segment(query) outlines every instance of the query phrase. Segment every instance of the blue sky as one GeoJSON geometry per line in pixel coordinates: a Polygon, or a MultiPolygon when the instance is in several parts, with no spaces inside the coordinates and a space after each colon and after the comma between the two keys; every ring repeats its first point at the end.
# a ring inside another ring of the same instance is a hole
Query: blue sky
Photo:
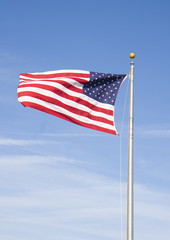
{"type": "MultiPolygon", "coordinates": [[[[135,238],[149,240],[167,239],[170,234],[170,178],[169,174],[170,164],[170,153],[169,142],[170,138],[169,83],[170,70],[169,63],[170,48],[169,15],[170,5],[169,1],[143,1],[85,0],[41,1],[37,0],[23,1],[1,0],[0,15],[0,79],[1,83],[0,96],[1,115],[0,120],[0,239],[7,240],[74,240],[112,240],[121,239],[120,180],[120,137],[98,132],[75,125],[55,117],[30,108],[24,108],[17,100],[17,87],[19,83],[19,74],[23,72],[39,72],[66,69],[75,69],[114,73],[129,73],[130,69],[129,52],[135,52],[136,56],[135,60],[134,153],[134,213],[135,217],[134,232],[135,238]]],[[[128,99],[127,101],[122,136],[122,184],[123,206],[123,239],[126,239],[126,189],[127,167],[128,129],[128,99]]],[[[115,118],[117,129],[120,132],[128,79],[121,86],[116,102],[115,118]]]]}

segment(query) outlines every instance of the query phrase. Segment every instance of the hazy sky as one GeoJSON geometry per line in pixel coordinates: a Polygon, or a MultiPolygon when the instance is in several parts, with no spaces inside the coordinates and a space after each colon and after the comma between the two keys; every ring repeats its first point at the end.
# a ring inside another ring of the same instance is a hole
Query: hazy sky
{"type": "MultiPolygon", "coordinates": [[[[120,137],[84,128],[47,114],[30,108],[24,108],[17,100],[17,87],[19,83],[19,74],[25,72],[39,72],[66,69],[74,69],[122,74],[130,72],[130,65],[129,52],[136,52],[135,64],[134,149],[134,197],[135,201],[134,210],[135,219],[134,230],[135,239],[142,240],[154,240],[167,239],[170,235],[170,111],[169,103],[170,99],[169,89],[170,63],[169,59],[170,53],[169,45],[170,41],[170,4],[169,0],[153,1],[75,0],[43,0],[17,1],[0,0],[0,104],[1,108],[0,127],[0,239],[7,240],[114,240],[121,239],[120,179],[120,137]]],[[[122,136],[122,183],[123,205],[123,239],[126,240],[126,192],[127,170],[128,132],[128,106],[129,100],[127,100],[122,136]]],[[[129,83],[127,79],[121,87],[116,101],[115,120],[118,132],[120,132],[126,93],[129,83]]]]}

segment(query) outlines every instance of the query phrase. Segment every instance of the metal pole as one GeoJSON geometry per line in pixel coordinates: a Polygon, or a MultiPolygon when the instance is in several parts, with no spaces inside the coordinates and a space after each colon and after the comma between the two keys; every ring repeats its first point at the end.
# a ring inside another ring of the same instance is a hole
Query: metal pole
{"type": "Polygon", "coordinates": [[[128,154],[128,174],[127,193],[127,240],[133,240],[133,95],[134,89],[133,91],[134,73],[134,64],[133,59],[135,56],[134,52],[130,54],[131,62],[130,81],[130,93],[129,112],[129,135],[128,154]]]}

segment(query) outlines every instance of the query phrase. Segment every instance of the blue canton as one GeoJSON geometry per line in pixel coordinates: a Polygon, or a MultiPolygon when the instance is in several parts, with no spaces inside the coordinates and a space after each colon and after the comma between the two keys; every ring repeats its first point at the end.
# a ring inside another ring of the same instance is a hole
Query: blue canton
{"type": "Polygon", "coordinates": [[[120,86],[126,75],[121,75],[102,73],[90,72],[90,81],[86,84],[84,85],[83,90],[83,94],[84,94],[102,103],[105,103],[113,105],[115,104],[116,97],[120,86]]]}

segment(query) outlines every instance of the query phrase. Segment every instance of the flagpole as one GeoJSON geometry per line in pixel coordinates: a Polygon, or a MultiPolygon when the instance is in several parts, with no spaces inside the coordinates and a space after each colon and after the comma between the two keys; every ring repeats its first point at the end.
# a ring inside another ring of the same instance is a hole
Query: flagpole
{"type": "Polygon", "coordinates": [[[133,240],[133,102],[134,88],[133,84],[134,80],[134,64],[133,59],[135,58],[135,54],[133,53],[130,54],[131,61],[130,82],[130,93],[129,112],[129,134],[128,153],[128,174],[127,193],[127,240],[133,240]]]}

